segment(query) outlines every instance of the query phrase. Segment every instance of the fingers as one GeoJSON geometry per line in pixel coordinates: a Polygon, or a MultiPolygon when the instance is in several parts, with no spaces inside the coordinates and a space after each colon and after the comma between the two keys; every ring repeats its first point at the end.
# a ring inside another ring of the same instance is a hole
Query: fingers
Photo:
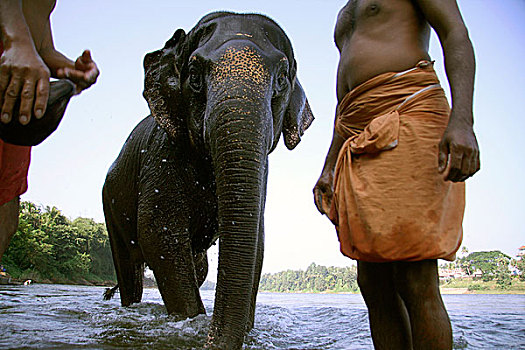
{"type": "Polygon", "coordinates": [[[316,186],[313,191],[314,195],[314,202],[317,209],[321,214],[325,214],[325,213],[322,206],[322,193],[320,189],[316,186]]]}
{"type": "Polygon", "coordinates": [[[31,80],[26,80],[24,83],[22,88],[20,92],[21,101],[20,103],[19,120],[22,125],[27,125],[31,118],[35,93],[35,82],[31,80]]]}
{"type": "Polygon", "coordinates": [[[43,116],[47,102],[48,95],[50,71],[32,46],[29,48],[23,45],[13,45],[5,49],[0,60],[0,105],[1,107],[0,118],[3,123],[7,123],[12,121],[15,111],[19,116],[19,120],[22,125],[27,125],[31,119],[33,115],[39,118],[43,116]],[[13,110],[17,104],[17,110],[13,110]]]}
{"type": "Polygon", "coordinates": [[[3,110],[4,96],[5,93],[9,84],[10,78],[10,73],[6,66],[1,65],[3,66],[0,66],[0,118],[3,122],[4,117],[9,119],[10,121],[10,115],[8,115],[4,116],[3,110]]]}
{"type": "Polygon", "coordinates": [[[49,83],[48,79],[40,79],[37,83],[32,79],[26,79],[23,83],[22,79],[14,77],[10,81],[4,95],[2,94],[3,99],[1,117],[1,121],[4,123],[9,123],[13,114],[15,104],[18,98],[20,98],[19,120],[22,125],[28,125],[33,114],[38,119],[42,118],[46,109],[49,92],[49,83]]]}
{"type": "Polygon", "coordinates": [[[331,183],[327,183],[323,181],[325,179],[321,179],[316,185],[313,190],[314,198],[314,202],[317,209],[320,213],[324,215],[328,215],[328,211],[330,210],[330,206],[332,199],[333,193],[331,183]]]}
{"type": "Polygon", "coordinates": [[[22,86],[22,82],[20,78],[14,76],[10,81],[7,87],[4,95],[4,99],[2,107],[1,119],[3,123],[10,123],[14,106],[19,93],[22,86]]]}
{"type": "Polygon", "coordinates": [[[455,182],[460,182],[464,181],[476,173],[480,169],[479,152],[477,147],[464,147],[451,144],[450,149],[448,172],[445,176],[445,180],[449,180],[455,182]]]}
{"type": "Polygon", "coordinates": [[[58,72],[57,70],[57,75],[61,78],[67,78],[71,80],[76,83],[84,80],[84,72],[80,70],[76,70],[68,68],[61,68],[58,72]]]}
{"type": "Polygon", "coordinates": [[[77,93],[79,93],[83,90],[86,89],[95,83],[99,75],[99,71],[96,65],[93,61],[89,50],[85,50],[80,57],[79,56],[75,62],[74,69],[65,67],[57,70],[57,77],[61,78],[65,78],[69,79],[75,83],[77,87],[77,93]]]}
{"type": "Polygon", "coordinates": [[[49,93],[49,79],[41,79],[37,82],[36,91],[36,97],[34,105],[34,114],[37,119],[42,118],[46,110],[49,93]]]}
{"type": "Polygon", "coordinates": [[[80,63],[87,65],[91,63],[94,63],[92,59],[90,50],[84,50],[82,54],[79,58],[78,61],[80,61],[80,63]]]}
{"type": "Polygon", "coordinates": [[[438,170],[441,174],[442,173],[447,169],[448,159],[449,150],[448,148],[448,144],[442,141],[439,145],[438,166],[438,170]]]}

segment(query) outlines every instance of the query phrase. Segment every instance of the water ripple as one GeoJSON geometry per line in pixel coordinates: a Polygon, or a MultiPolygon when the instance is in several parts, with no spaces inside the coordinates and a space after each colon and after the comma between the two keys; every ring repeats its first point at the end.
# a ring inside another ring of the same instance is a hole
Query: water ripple
{"type": "MultiPolygon", "coordinates": [[[[208,314],[189,319],[167,315],[158,290],[148,289],[144,291],[143,302],[126,308],[121,307],[118,297],[110,301],[105,301],[101,298],[104,288],[95,287],[45,285],[26,286],[0,286],[0,322],[3,326],[3,335],[0,339],[0,349],[39,348],[68,349],[178,349],[183,350],[200,349],[205,341],[210,324],[214,297],[213,292],[202,291],[203,301],[208,314]]],[[[360,295],[286,294],[260,293],[258,299],[255,327],[248,335],[244,349],[253,350],[271,349],[308,350],[328,349],[332,350],[363,349],[373,349],[368,322],[367,311],[360,295]]],[[[444,300],[450,315],[454,334],[454,349],[525,349],[525,295],[445,295],[444,300]]]]}

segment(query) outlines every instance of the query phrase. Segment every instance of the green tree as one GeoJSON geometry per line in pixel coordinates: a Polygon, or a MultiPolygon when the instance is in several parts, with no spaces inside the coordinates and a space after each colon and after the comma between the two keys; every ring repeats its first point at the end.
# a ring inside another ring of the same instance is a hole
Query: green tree
{"type": "Polygon", "coordinates": [[[292,270],[288,270],[273,274],[264,274],[261,278],[260,289],[264,291],[285,292],[355,292],[358,290],[356,278],[357,272],[355,267],[326,267],[313,263],[304,271],[300,270],[296,271],[292,270]]]}
{"type": "Polygon", "coordinates": [[[462,259],[465,259],[462,265],[465,269],[465,272],[470,275],[476,270],[482,272],[482,279],[485,281],[489,281],[499,276],[500,280],[506,273],[510,278],[510,273],[508,269],[508,266],[510,262],[510,257],[499,251],[484,251],[480,252],[474,252],[462,259]]]}
{"type": "Polygon", "coordinates": [[[33,279],[47,279],[57,281],[72,281],[85,279],[94,280],[109,279],[114,280],[115,276],[107,232],[103,224],[96,223],[91,219],[79,218],[72,222],[55,207],[39,207],[30,202],[22,202],[19,219],[19,226],[3,258],[2,262],[9,272],[16,276],[29,276],[33,279]]]}
{"type": "Polygon", "coordinates": [[[525,281],[525,258],[523,257],[520,258],[516,260],[516,268],[520,271],[519,278],[521,281],[525,281]]]}

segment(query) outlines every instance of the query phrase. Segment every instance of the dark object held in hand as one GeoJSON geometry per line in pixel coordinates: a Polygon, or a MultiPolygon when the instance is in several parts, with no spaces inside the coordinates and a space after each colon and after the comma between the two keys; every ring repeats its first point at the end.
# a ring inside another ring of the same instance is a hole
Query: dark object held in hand
{"type": "Polygon", "coordinates": [[[19,99],[15,105],[14,113],[10,122],[6,124],[0,122],[0,138],[5,142],[16,145],[25,146],[34,146],[39,144],[55,131],[63,117],[68,103],[70,99],[75,93],[75,85],[69,80],[63,79],[50,83],[49,97],[45,114],[42,118],[38,119],[33,116],[27,125],[20,124],[19,119],[19,99]]]}

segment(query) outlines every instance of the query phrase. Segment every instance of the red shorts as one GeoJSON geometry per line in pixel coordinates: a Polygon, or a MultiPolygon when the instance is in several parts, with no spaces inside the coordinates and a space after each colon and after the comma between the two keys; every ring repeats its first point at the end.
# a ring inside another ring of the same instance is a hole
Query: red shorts
{"type": "Polygon", "coordinates": [[[18,146],[7,143],[0,140],[0,206],[8,202],[27,191],[27,178],[30,161],[31,147],[25,146],[18,146]]]}

